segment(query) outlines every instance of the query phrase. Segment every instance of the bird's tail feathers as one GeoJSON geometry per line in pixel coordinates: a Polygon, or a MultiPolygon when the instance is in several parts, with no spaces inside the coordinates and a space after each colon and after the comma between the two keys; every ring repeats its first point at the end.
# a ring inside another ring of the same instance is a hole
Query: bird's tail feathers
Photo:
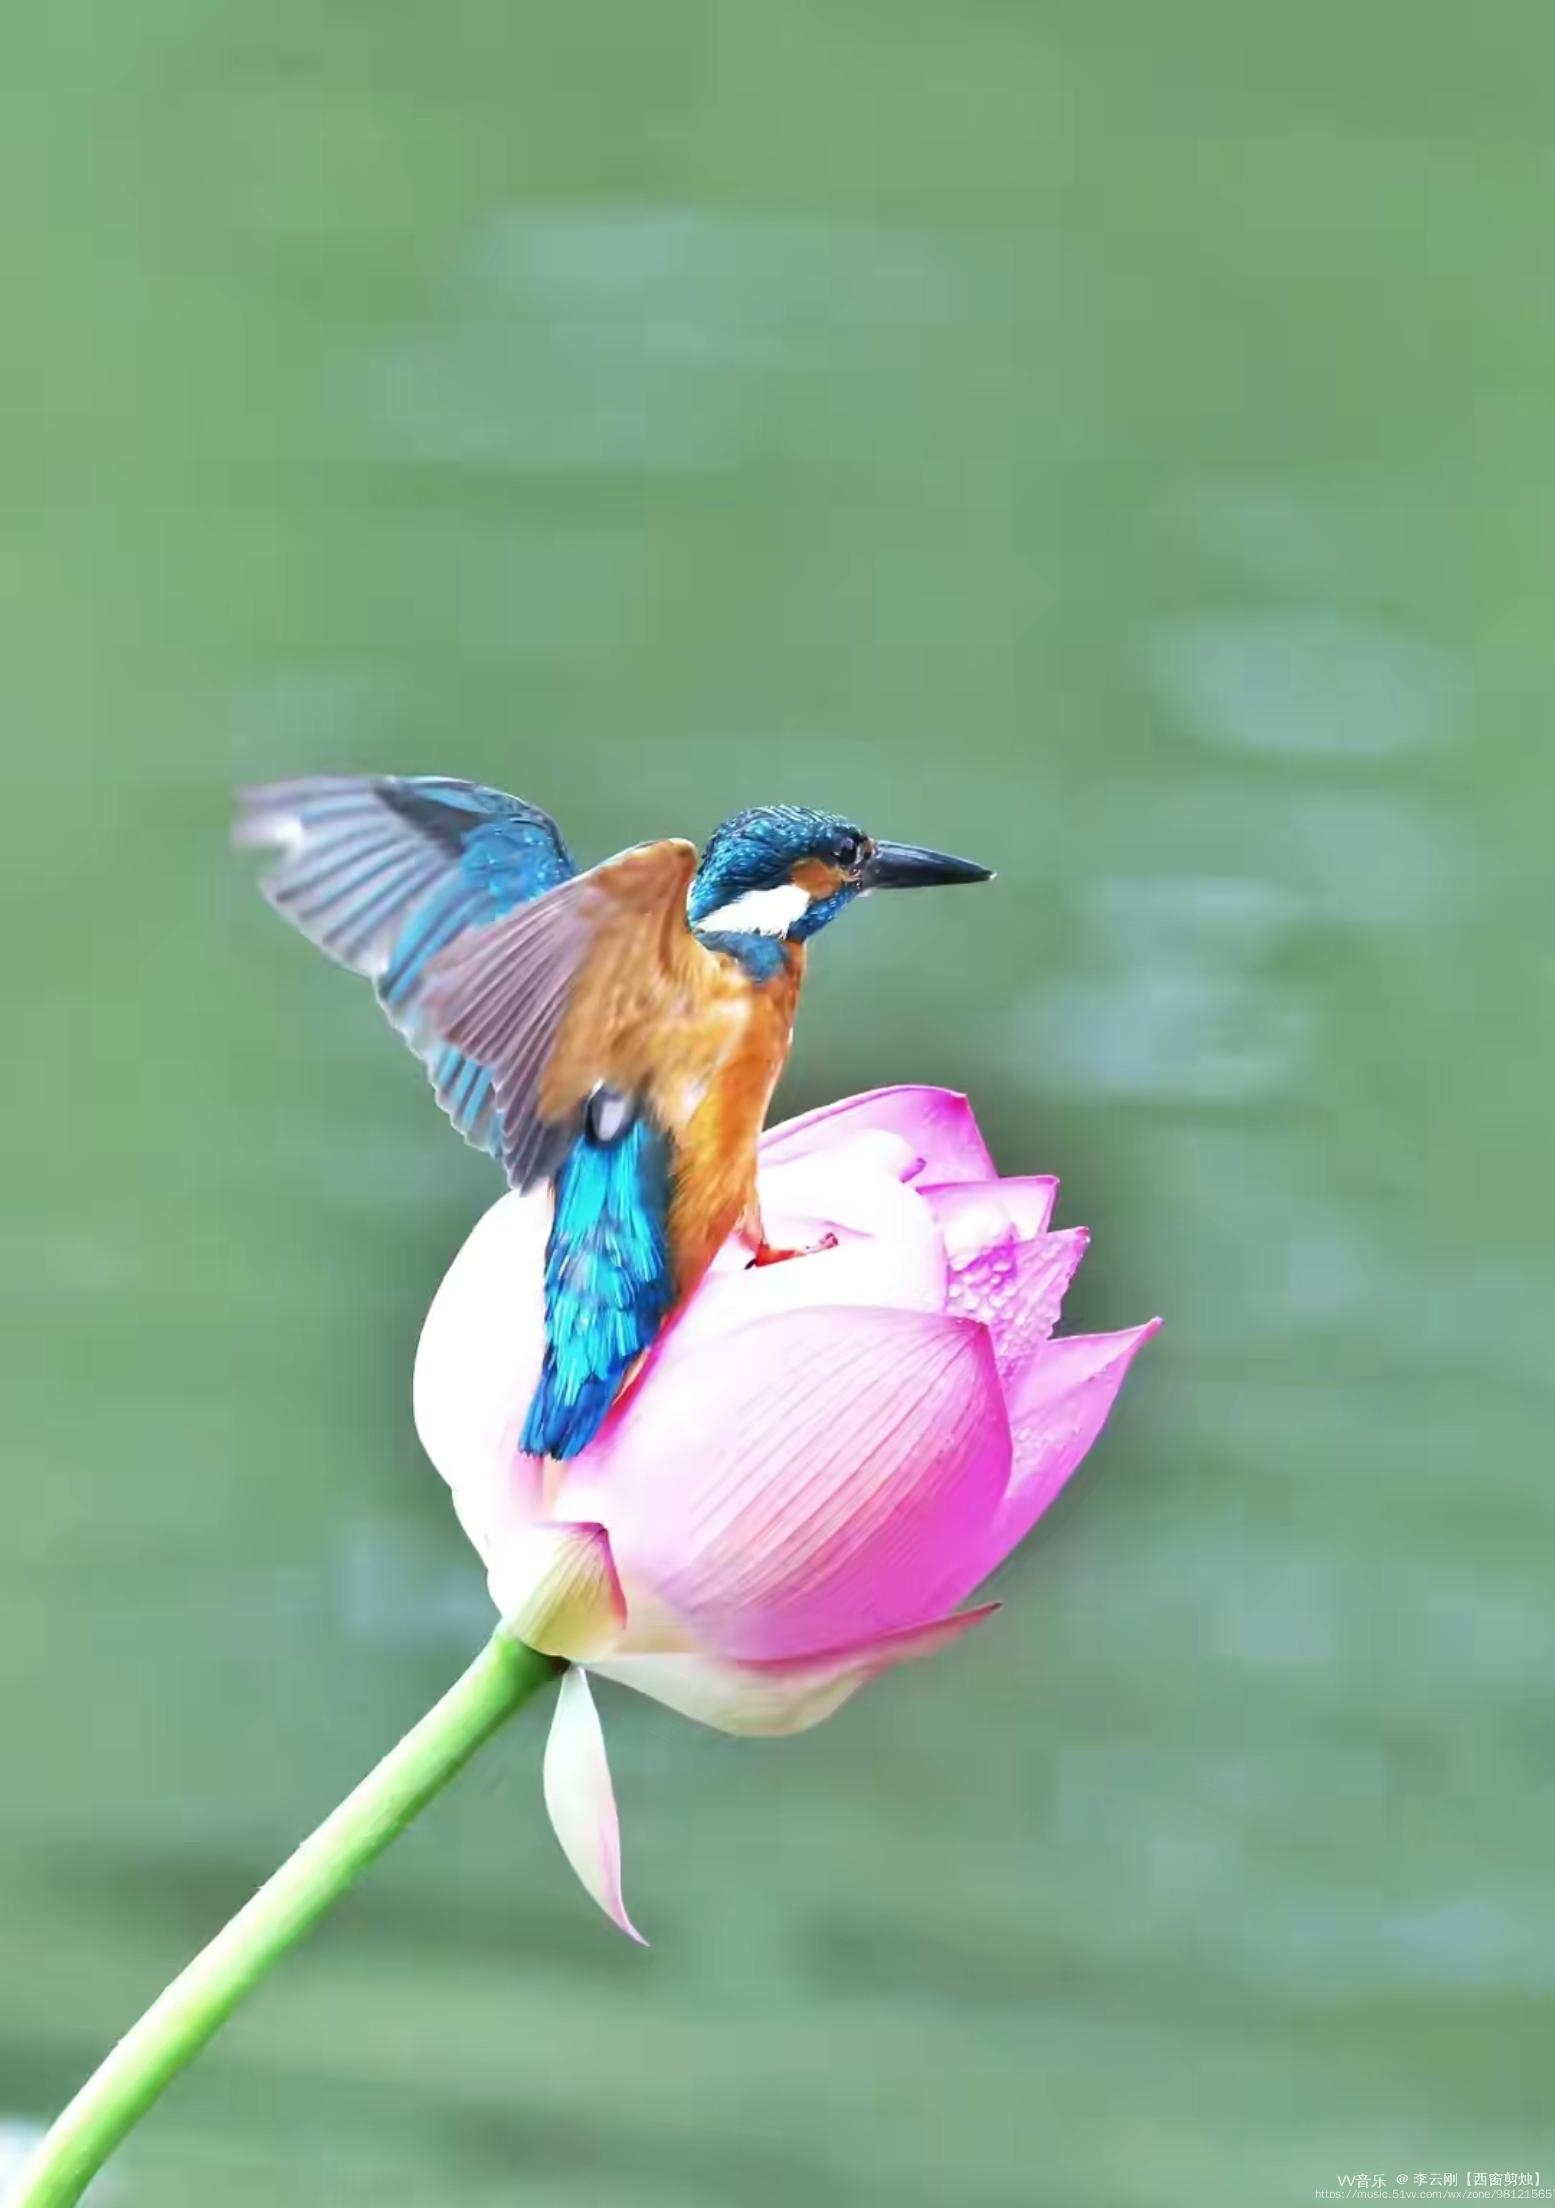
{"type": "Polygon", "coordinates": [[[555,1178],[555,1210],[545,1268],[547,1343],[540,1381],[528,1412],[520,1447],[535,1456],[569,1459],[594,1439],[637,1358],[654,1340],[673,1302],[672,1263],[668,1235],[670,1148],[667,1137],[627,1100],[602,1091],[592,1100],[583,1125],[555,1178]]]}

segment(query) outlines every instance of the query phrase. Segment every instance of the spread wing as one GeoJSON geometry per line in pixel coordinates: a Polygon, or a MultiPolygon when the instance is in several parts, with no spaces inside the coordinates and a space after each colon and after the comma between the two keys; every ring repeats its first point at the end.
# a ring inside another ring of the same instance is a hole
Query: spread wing
{"type": "Polygon", "coordinates": [[[271,904],[336,961],[374,981],[383,1010],[425,1059],[440,1103],[466,1139],[501,1156],[504,1144],[491,1075],[437,1032],[424,1016],[422,993],[433,962],[453,944],[574,878],[577,869],[554,821],[540,809],[492,788],[448,778],[310,777],[242,792],[234,838],[241,844],[276,847],[281,855],[260,883],[271,904]]]}
{"type": "Polygon", "coordinates": [[[558,1170],[580,1130],[589,1098],[602,1087],[630,1097],[640,1088],[643,1038],[679,1004],[689,1006],[693,965],[711,960],[692,935],[686,919],[686,895],[698,861],[694,845],[675,839],[639,846],[570,881],[487,926],[464,934],[437,958],[428,971],[417,1014],[427,1029],[420,1048],[438,1039],[490,1074],[502,1138],[501,1154],[511,1185],[521,1189],[558,1170]]]}

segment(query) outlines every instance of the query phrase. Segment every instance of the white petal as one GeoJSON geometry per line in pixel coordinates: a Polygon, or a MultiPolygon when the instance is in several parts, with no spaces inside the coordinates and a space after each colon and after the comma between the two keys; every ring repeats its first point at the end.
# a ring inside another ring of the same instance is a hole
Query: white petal
{"type": "Polygon", "coordinates": [[[422,1329],[413,1382],[414,1419],[427,1454],[450,1487],[462,1526],[489,1567],[510,1535],[542,1512],[540,1467],[517,1451],[524,1416],[537,1383],[544,1344],[543,1267],[552,1204],[547,1191],[528,1196],[509,1195],[490,1208],[472,1231],[441,1284],[422,1329]]]}
{"type": "Polygon", "coordinates": [[[693,1720],[733,1734],[771,1737],[801,1732],[825,1720],[866,1683],[895,1665],[949,1646],[966,1631],[993,1615],[999,1605],[993,1603],[812,1659],[753,1664],[727,1661],[705,1653],[615,1654],[597,1668],[605,1675],[693,1720]]]}
{"type": "Polygon", "coordinates": [[[596,1524],[546,1522],[527,1527],[500,1548],[489,1575],[491,1593],[508,1631],[540,1652],[578,1662],[597,1657],[618,1644],[626,1623],[626,1605],[604,1528],[596,1524]]]}
{"type": "Polygon", "coordinates": [[[622,1894],[619,1822],[602,1732],[584,1671],[574,1668],[563,1676],[545,1753],[543,1780],[545,1804],[563,1852],[588,1893],[621,1930],[640,1944],[647,1944],[627,1914],[622,1894]]]}

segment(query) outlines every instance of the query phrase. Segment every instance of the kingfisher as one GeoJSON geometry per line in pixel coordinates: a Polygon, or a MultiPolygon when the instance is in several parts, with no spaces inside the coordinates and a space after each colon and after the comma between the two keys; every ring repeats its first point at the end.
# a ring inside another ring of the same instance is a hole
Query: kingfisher
{"type": "Polygon", "coordinates": [[[279,852],[259,885],[273,907],[335,961],[371,980],[384,1013],[426,1065],[438,1102],[463,1138],[498,1159],[515,1191],[549,1185],[552,1207],[545,1263],[546,1350],[519,1444],[536,1458],[567,1459],[588,1445],[667,1320],[692,1293],[725,1240],[737,1232],[757,1265],[808,1255],[768,1244],[757,1198],[757,1147],[772,1092],[788,1056],[810,939],[869,891],[988,881],[989,868],[927,848],[875,840],[842,816],[793,805],[756,806],[721,823],[702,851],[681,838],[646,842],[582,871],[546,811],[486,785],[428,776],[299,778],[241,792],[235,840],[279,852]]]}

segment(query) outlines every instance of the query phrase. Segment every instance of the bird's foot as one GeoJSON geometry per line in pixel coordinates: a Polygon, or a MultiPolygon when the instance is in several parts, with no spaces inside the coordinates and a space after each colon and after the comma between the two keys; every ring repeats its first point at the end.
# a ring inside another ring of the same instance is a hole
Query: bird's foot
{"type": "Polygon", "coordinates": [[[746,1269],[754,1269],[822,1253],[838,1246],[838,1237],[832,1233],[827,1233],[816,1242],[802,1247],[775,1247],[764,1242],[760,1242],[746,1269]]]}

